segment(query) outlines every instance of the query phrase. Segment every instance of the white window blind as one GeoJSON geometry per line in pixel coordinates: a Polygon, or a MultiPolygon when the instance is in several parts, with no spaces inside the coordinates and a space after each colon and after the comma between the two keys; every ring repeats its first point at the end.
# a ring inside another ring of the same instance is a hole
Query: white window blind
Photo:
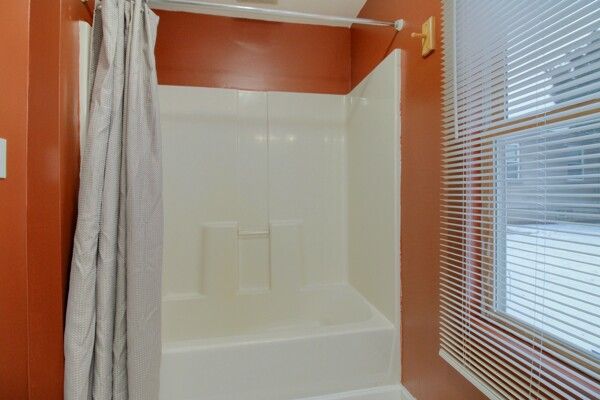
{"type": "Polygon", "coordinates": [[[491,398],[504,399],[600,399],[600,0],[444,0],[443,5],[444,41],[442,201],[440,355],[491,398]]]}

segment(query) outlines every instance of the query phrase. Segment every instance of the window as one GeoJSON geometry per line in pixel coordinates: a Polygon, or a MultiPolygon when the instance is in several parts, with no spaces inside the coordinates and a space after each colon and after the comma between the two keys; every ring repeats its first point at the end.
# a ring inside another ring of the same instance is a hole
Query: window
{"type": "Polygon", "coordinates": [[[445,76],[444,87],[442,235],[440,248],[441,304],[440,355],[493,399],[598,399],[600,391],[600,1],[510,0],[499,2],[475,0],[445,0],[444,5],[445,76]]]}
{"type": "Polygon", "coordinates": [[[600,292],[600,269],[597,264],[600,244],[600,197],[594,196],[600,186],[597,179],[600,175],[600,147],[594,137],[600,136],[600,130],[568,125],[561,129],[535,131],[527,135],[513,135],[498,141],[501,147],[496,149],[497,159],[495,176],[496,204],[494,243],[496,258],[494,262],[495,280],[495,310],[537,329],[554,338],[570,344],[581,351],[600,356],[600,333],[593,317],[600,292]],[[593,148],[587,154],[582,148],[593,148]],[[518,158],[514,153],[517,148],[520,152],[518,158]]]}

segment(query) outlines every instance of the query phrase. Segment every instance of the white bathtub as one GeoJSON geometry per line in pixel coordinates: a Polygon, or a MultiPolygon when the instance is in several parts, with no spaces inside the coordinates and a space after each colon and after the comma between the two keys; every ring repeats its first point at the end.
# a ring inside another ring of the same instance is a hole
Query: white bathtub
{"type": "Polygon", "coordinates": [[[337,285],[325,288],[302,290],[293,298],[286,296],[244,295],[218,309],[202,298],[165,301],[163,307],[163,356],[161,374],[161,400],[285,400],[381,385],[389,382],[395,339],[395,327],[350,286],[337,285]]]}
{"type": "Polygon", "coordinates": [[[400,374],[400,223],[399,52],[394,52],[347,96],[298,93],[253,92],[228,89],[177,87],[160,87],[161,121],[163,135],[165,224],[163,298],[163,357],[161,369],[161,400],[397,400],[400,374]]]}

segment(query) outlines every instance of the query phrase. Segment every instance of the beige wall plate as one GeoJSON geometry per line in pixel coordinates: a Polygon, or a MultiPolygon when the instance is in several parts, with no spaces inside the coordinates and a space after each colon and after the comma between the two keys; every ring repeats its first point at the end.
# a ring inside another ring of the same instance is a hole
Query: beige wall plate
{"type": "Polygon", "coordinates": [[[422,56],[425,57],[432,53],[435,49],[435,17],[431,16],[423,23],[422,27],[422,31],[419,33],[412,33],[411,36],[415,38],[420,38],[422,45],[422,56]]]}

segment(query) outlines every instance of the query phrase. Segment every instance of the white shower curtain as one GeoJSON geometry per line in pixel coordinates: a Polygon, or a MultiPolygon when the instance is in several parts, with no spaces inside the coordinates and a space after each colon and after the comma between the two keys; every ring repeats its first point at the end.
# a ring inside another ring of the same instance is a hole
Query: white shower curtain
{"type": "Polygon", "coordinates": [[[149,400],[158,399],[161,345],[160,332],[160,301],[163,225],[162,200],[161,142],[158,117],[157,90],[154,50],[158,18],[143,0],[104,0],[97,5],[94,20],[90,76],[92,87],[86,148],[83,156],[79,197],[79,207],[71,272],[65,331],[65,399],[149,400]]]}

